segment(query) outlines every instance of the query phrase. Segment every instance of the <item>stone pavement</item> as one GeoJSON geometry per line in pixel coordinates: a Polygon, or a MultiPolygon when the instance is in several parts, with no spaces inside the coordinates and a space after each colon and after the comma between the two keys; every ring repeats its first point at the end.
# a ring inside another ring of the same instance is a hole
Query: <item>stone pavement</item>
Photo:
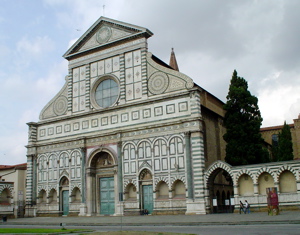
{"type": "Polygon", "coordinates": [[[104,216],[82,217],[42,217],[26,218],[8,219],[7,222],[0,222],[0,226],[5,224],[6,225],[59,225],[63,223],[67,226],[78,226],[93,226],[116,225],[140,226],[141,225],[184,225],[188,226],[199,225],[221,225],[226,224],[231,225],[260,224],[280,223],[283,224],[300,224],[300,211],[282,211],[278,216],[268,216],[266,212],[255,212],[248,214],[231,213],[223,214],[192,215],[159,215],[151,216],[153,215],[135,216],[104,216]]]}

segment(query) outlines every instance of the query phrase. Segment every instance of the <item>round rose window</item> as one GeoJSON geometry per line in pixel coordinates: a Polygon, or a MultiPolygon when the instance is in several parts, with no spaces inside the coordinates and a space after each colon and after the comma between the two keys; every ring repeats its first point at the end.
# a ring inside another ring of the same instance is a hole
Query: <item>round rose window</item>
{"type": "Polygon", "coordinates": [[[119,90],[118,83],[112,79],[106,79],[102,81],[101,81],[97,87],[95,91],[95,100],[98,105],[103,108],[104,108],[108,107],[112,105],[117,101],[119,93],[119,90]]]}

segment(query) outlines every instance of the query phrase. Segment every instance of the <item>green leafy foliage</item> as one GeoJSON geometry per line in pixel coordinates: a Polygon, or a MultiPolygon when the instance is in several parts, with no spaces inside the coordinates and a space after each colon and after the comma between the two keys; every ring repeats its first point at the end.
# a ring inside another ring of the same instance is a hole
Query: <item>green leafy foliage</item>
{"type": "Polygon", "coordinates": [[[286,122],[285,121],[283,127],[281,131],[278,135],[278,144],[277,146],[273,146],[273,151],[274,161],[286,161],[293,160],[294,156],[293,155],[293,149],[292,138],[290,128],[290,126],[286,124],[286,122]]]}
{"type": "Polygon", "coordinates": [[[269,155],[266,149],[263,149],[263,140],[260,133],[260,127],[263,119],[262,119],[258,105],[258,101],[257,97],[253,96],[248,89],[248,83],[244,78],[237,76],[236,70],[234,70],[231,81],[227,97],[227,101],[223,108],[227,111],[224,118],[224,124],[227,130],[223,137],[227,143],[226,148],[226,154],[225,161],[232,165],[241,165],[263,163],[269,161],[269,155]]]}

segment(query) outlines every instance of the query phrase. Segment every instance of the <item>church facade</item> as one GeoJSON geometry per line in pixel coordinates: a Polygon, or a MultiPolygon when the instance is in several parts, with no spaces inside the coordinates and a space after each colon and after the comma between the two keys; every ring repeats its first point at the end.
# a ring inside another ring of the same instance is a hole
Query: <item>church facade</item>
{"type": "MultiPolygon", "coordinates": [[[[245,197],[254,204],[259,194],[258,186],[259,176],[266,172],[257,167],[249,167],[248,172],[245,168],[232,167],[224,162],[225,152],[225,143],[222,137],[225,132],[222,122],[224,114],[223,103],[215,97],[194,83],[192,79],[179,71],[173,57],[169,66],[148,51],[147,39],[153,35],[148,29],[103,17],[100,17],[63,56],[69,62],[65,85],[51,101],[41,110],[39,121],[28,123],[29,133],[27,152],[26,212],[28,216],[46,216],[75,215],[83,216],[106,215],[135,215],[143,213],[158,214],[205,214],[214,211],[215,203],[212,199],[217,198],[217,204],[226,206],[238,204],[240,198],[245,197]],[[249,175],[253,185],[238,179],[249,175]],[[241,192],[238,186],[241,182],[245,185],[241,192]]],[[[290,189],[296,199],[300,190],[298,165],[294,163],[293,168],[282,167],[280,173],[271,173],[278,169],[272,165],[268,173],[277,177],[286,170],[292,172],[295,185],[290,189]]],[[[293,177],[287,173],[286,182],[293,177]]]]}
{"type": "MultiPolygon", "coordinates": [[[[203,122],[201,111],[201,99],[206,101],[204,114],[212,121],[206,125],[218,130],[220,125],[218,118],[223,114],[220,101],[194,84],[193,80],[158,59],[147,50],[147,39],[153,34],[148,29],[102,17],[63,55],[69,62],[69,69],[64,87],[41,111],[39,123],[28,123],[29,135],[27,161],[28,165],[27,192],[27,200],[37,215],[61,214],[100,215],[136,214],[146,210],[150,213],[162,213],[169,211],[176,213],[205,213],[204,178],[205,160],[203,122]]],[[[211,144],[220,145],[220,136],[216,136],[215,130],[211,130],[213,137],[209,140],[211,144]]],[[[216,148],[213,154],[221,159],[221,150],[216,148]]]]}

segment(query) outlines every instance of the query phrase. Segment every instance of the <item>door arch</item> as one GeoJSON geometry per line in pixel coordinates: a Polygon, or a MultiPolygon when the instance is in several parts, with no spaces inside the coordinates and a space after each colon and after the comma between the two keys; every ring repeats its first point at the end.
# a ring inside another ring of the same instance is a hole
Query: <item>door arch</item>
{"type": "Polygon", "coordinates": [[[221,168],[216,168],[210,175],[207,182],[207,186],[209,193],[210,205],[210,209],[211,213],[224,213],[233,212],[232,208],[233,208],[234,205],[230,205],[231,203],[231,198],[234,194],[232,177],[230,175],[226,170],[221,168]]]}
{"type": "Polygon", "coordinates": [[[111,215],[115,214],[115,207],[116,177],[117,167],[116,162],[114,156],[111,152],[106,149],[100,149],[91,156],[89,166],[87,170],[88,174],[87,185],[91,185],[87,189],[87,198],[90,203],[89,208],[90,214],[94,214],[111,215]]]}

